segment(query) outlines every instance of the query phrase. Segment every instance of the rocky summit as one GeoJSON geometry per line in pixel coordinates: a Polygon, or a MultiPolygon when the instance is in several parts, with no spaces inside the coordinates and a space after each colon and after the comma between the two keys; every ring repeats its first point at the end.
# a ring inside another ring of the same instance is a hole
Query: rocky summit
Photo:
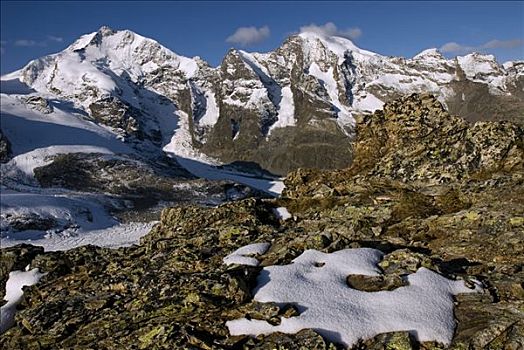
{"type": "MultiPolygon", "coordinates": [[[[450,346],[434,342],[419,342],[411,331],[385,333],[357,342],[354,349],[523,349],[524,343],[524,131],[520,125],[507,121],[469,122],[448,112],[437,98],[428,94],[412,94],[389,102],[372,114],[356,118],[351,148],[354,158],[350,167],[335,171],[298,169],[287,176],[282,197],[274,199],[250,198],[213,207],[182,205],[162,210],[160,222],[137,245],[116,249],[85,246],[62,252],[45,252],[40,248],[25,244],[2,249],[0,294],[4,294],[9,272],[30,266],[45,274],[36,285],[24,288],[24,295],[16,313],[14,326],[0,336],[2,349],[123,349],[340,349],[343,345],[331,342],[312,329],[305,329],[295,334],[275,333],[256,337],[230,335],[225,322],[241,318],[266,321],[275,325],[302,312],[296,306],[257,302],[253,297],[258,275],[264,266],[288,264],[309,248],[329,253],[348,248],[371,247],[385,253],[379,264],[382,274],[379,278],[351,274],[347,279],[348,287],[371,293],[400,288],[406,283],[404,277],[424,267],[451,279],[481,284],[481,292],[456,295],[454,307],[455,333],[450,346]],[[222,259],[246,244],[271,242],[269,250],[258,256],[261,266],[225,265],[222,259]],[[288,208],[291,218],[275,214],[280,207],[288,208]]],[[[40,181],[49,182],[53,167],[40,170],[40,181]]],[[[74,186],[74,178],[64,177],[54,181],[64,181],[74,186]]],[[[84,157],[68,161],[88,161],[84,157]]]]}

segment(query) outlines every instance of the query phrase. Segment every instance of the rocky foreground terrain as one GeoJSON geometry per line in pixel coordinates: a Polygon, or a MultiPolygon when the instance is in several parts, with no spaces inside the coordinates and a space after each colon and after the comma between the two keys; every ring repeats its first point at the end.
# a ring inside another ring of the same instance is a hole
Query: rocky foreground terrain
{"type": "MultiPolygon", "coordinates": [[[[410,95],[386,104],[383,109],[357,120],[353,164],[345,170],[328,171],[299,169],[286,177],[284,194],[278,199],[246,199],[212,208],[186,205],[163,210],[159,224],[135,246],[117,249],[86,246],[62,252],[48,252],[27,244],[1,250],[1,296],[9,273],[29,266],[47,274],[35,285],[25,288],[24,298],[18,308],[15,325],[0,337],[2,349],[41,349],[74,348],[109,349],[336,349],[344,346],[330,343],[313,330],[305,330],[293,335],[277,333],[260,337],[230,336],[225,321],[243,317],[264,320],[277,325],[283,317],[294,317],[299,313],[294,307],[253,301],[252,289],[263,266],[287,264],[308,248],[331,253],[346,248],[371,247],[379,249],[386,254],[379,265],[385,274],[381,277],[348,276],[348,287],[365,291],[392,290],[405,284],[404,276],[424,266],[451,279],[479,280],[483,287],[483,292],[457,295],[454,311],[457,325],[450,349],[523,349],[524,342],[524,132],[521,126],[508,122],[478,122],[473,124],[452,115],[432,95],[410,95]],[[261,267],[223,265],[223,258],[240,247],[257,242],[271,242],[271,248],[259,258],[261,267]],[[274,214],[277,207],[286,207],[293,217],[284,221],[274,214]]],[[[397,331],[362,340],[354,347],[358,349],[442,349],[444,345],[431,342],[417,343],[414,334],[397,331]]]]}

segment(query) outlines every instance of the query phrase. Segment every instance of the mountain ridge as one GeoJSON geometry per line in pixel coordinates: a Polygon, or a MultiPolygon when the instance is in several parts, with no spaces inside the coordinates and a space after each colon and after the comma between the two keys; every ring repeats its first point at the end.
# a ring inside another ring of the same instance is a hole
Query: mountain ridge
{"type": "Polygon", "coordinates": [[[252,161],[273,172],[283,174],[300,167],[341,168],[351,164],[352,154],[348,146],[353,136],[354,116],[374,112],[388,101],[413,92],[431,92],[454,114],[459,114],[468,120],[511,119],[521,123],[524,106],[524,62],[518,61],[499,64],[492,55],[471,54],[447,60],[434,48],[424,50],[412,58],[391,57],[358,48],[353,42],[345,38],[324,36],[316,33],[302,33],[288,37],[277,49],[266,53],[249,52],[235,49],[230,49],[218,67],[213,67],[198,57],[190,58],[177,54],[156,41],[127,30],[117,31],[105,26],[95,32],[84,35],[61,52],[31,61],[24,68],[2,77],[2,81],[18,79],[47,99],[58,98],[69,102],[82,109],[94,120],[108,126],[122,137],[136,143],[147,142],[185,156],[202,154],[223,163],[238,161],[252,161]],[[165,115],[176,115],[176,123],[166,121],[165,115]]]}

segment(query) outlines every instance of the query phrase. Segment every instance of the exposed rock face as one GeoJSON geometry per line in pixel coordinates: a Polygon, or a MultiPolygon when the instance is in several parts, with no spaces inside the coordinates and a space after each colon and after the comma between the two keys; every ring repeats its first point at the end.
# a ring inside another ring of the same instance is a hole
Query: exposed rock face
{"type": "MultiPolygon", "coordinates": [[[[371,247],[382,250],[386,255],[379,265],[384,273],[380,279],[348,276],[348,285],[363,291],[390,290],[404,285],[403,277],[424,266],[450,278],[477,279],[483,283],[483,293],[458,295],[455,313],[458,326],[450,349],[518,349],[524,347],[524,273],[522,257],[524,253],[524,178],[522,128],[508,122],[484,122],[472,125],[459,118],[450,116],[433,97],[412,95],[390,103],[373,117],[359,119],[356,126],[355,162],[351,168],[337,171],[299,170],[286,177],[286,190],[282,198],[269,200],[249,199],[212,208],[182,206],[163,210],[160,223],[137,246],[112,250],[87,246],[64,252],[44,252],[25,246],[3,249],[1,259],[2,282],[7,272],[29,263],[47,274],[35,285],[26,289],[16,317],[16,325],[1,336],[0,345],[9,349],[90,347],[115,349],[133,345],[138,348],[295,349],[337,349],[312,330],[305,330],[293,335],[273,334],[256,338],[244,336],[230,337],[224,323],[229,320],[244,317],[278,323],[281,317],[295,317],[298,312],[294,307],[254,302],[252,292],[260,267],[225,266],[221,259],[243,245],[259,242],[271,242],[271,248],[260,257],[261,266],[287,264],[308,248],[330,253],[344,248],[371,247]],[[285,206],[294,218],[280,222],[272,209],[285,206]]],[[[360,342],[358,349],[442,349],[441,344],[419,343],[407,331],[380,335],[360,342]]]]}
{"type": "Polygon", "coordinates": [[[210,181],[198,179],[181,167],[172,159],[165,157],[150,161],[127,155],[116,156],[112,155],[77,153],[56,155],[50,164],[36,168],[34,172],[36,179],[43,188],[55,187],[90,193],[99,193],[115,198],[115,203],[125,203],[117,206],[111,210],[123,220],[156,220],[161,209],[166,206],[184,203],[199,203],[203,205],[215,205],[231,200],[235,200],[252,196],[264,197],[264,194],[245,186],[224,181],[210,181]]]}
{"type": "Polygon", "coordinates": [[[169,158],[157,159],[155,164],[151,164],[147,161],[128,155],[115,156],[111,155],[78,153],[56,155],[50,164],[34,169],[35,176],[42,187],[62,187],[80,191],[119,194],[138,194],[152,190],[155,184],[159,188],[164,187],[169,191],[170,185],[162,183],[166,181],[172,181],[194,179],[192,175],[169,158]]]}
{"type": "MultiPolygon", "coordinates": [[[[121,131],[126,135],[137,137],[139,139],[143,139],[144,136],[139,125],[140,111],[127,105],[118,99],[112,97],[104,99],[92,103],[89,107],[91,116],[97,121],[121,131]]],[[[156,142],[161,141],[157,139],[156,142]]]]}
{"type": "MultiPolygon", "coordinates": [[[[338,37],[326,37],[311,33],[304,33],[287,38],[279,48],[267,53],[250,53],[233,49],[228,52],[219,67],[213,68],[199,58],[188,58],[178,55],[156,42],[129,31],[101,30],[83,36],[61,53],[33,61],[19,72],[20,79],[39,93],[51,94],[80,108],[94,120],[111,127],[140,149],[144,140],[160,148],[173,141],[182,157],[199,151],[225,162],[251,161],[274,173],[283,174],[300,167],[329,168],[343,168],[350,165],[353,157],[350,145],[354,134],[354,118],[380,109],[383,104],[406,94],[428,92],[434,94],[451,113],[460,115],[469,121],[488,120],[511,120],[521,124],[524,113],[524,62],[510,62],[500,66],[492,55],[472,54],[447,60],[435,49],[426,50],[412,58],[388,57],[358,48],[349,40],[338,37]],[[71,65],[86,72],[80,82],[70,73],[71,65]]],[[[45,99],[32,97],[30,103],[38,108],[45,99]]]]}
{"type": "Polygon", "coordinates": [[[57,222],[53,218],[47,217],[43,217],[36,215],[32,213],[13,216],[9,216],[9,214],[6,215],[6,220],[8,225],[15,231],[22,231],[33,230],[46,231],[56,226],[57,222]]]}
{"type": "Polygon", "coordinates": [[[27,106],[41,112],[45,114],[48,114],[53,112],[53,108],[45,98],[37,96],[31,96],[25,99],[25,101],[27,106]]]}

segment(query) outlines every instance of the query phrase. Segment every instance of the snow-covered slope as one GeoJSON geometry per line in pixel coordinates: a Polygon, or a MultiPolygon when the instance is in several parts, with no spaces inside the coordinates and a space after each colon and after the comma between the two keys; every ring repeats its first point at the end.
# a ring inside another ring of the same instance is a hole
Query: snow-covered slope
{"type": "Polygon", "coordinates": [[[126,30],[117,32],[103,26],[99,31],[85,35],[80,38],[62,52],[32,61],[19,72],[20,80],[40,92],[46,92],[72,99],[86,107],[94,100],[115,94],[124,95],[129,91],[123,91],[119,85],[120,78],[129,79],[135,83],[145,75],[167,66],[183,75],[186,79],[193,77],[198,70],[198,66],[195,60],[180,56],[165,48],[155,41],[126,30]],[[92,93],[85,94],[87,90],[92,93]]]}
{"type": "Polygon", "coordinates": [[[129,31],[115,31],[103,26],[98,32],[83,36],[62,52],[35,60],[20,70],[1,77],[1,137],[2,213],[0,218],[2,245],[12,245],[29,239],[50,249],[62,249],[80,244],[120,245],[133,243],[150,229],[151,224],[133,223],[135,216],[143,222],[144,210],[158,212],[163,206],[180,201],[190,201],[210,205],[251,194],[245,188],[222,182],[195,182],[194,175],[215,180],[233,180],[277,195],[282,183],[276,179],[257,179],[253,176],[219,169],[215,160],[199,153],[194,146],[190,128],[198,124],[204,128],[213,126],[218,116],[218,104],[209,83],[195,76],[201,68],[206,73],[210,68],[198,58],[192,59],[177,55],[156,42],[129,31]],[[188,119],[201,97],[202,113],[197,121],[188,119]],[[183,169],[177,159],[192,165],[190,171],[183,169]],[[123,214],[126,224],[120,224],[123,214]],[[111,238],[104,234],[119,236],[111,238]]]}
{"type": "MultiPolygon", "coordinates": [[[[164,162],[161,148],[155,149],[150,142],[133,143],[121,138],[114,129],[92,120],[82,109],[60,100],[43,98],[41,93],[19,94],[19,88],[14,94],[6,90],[1,95],[1,111],[0,116],[2,137],[9,142],[9,160],[1,165],[0,231],[2,246],[9,246],[28,241],[43,246],[48,250],[66,249],[85,244],[94,244],[108,246],[119,246],[133,244],[153,227],[151,223],[131,222],[122,223],[110,213],[125,210],[132,213],[141,201],[155,200],[154,196],[148,199],[148,194],[137,193],[135,202],[132,206],[129,199],[121,195],[117,183],[113,193],[105,193],[104,187],[94,193],[89,190],[101,180],[107,183],[124,180],[128,187],[133,185],[132,175],[125,166],[131,166],[137,161],[137,172],[142,172],[138,165],[153,173],[157,162],[164,162]],[[57,162],[67,172],[85,182],[85,190],[82,183],[77,184],[81,191],[71,188],[66,176],[64,186],[50,188],[42,185],[42,175],[37,179],[36,172],[57,162]],[[95,170],[98,174],[94,176],[74,168],[75,164],[62,156],[84,154],[95,159],[95,170]],[[114,168],[96,164],[114,164],[116,174],[106,172],[114,168]]],[[[203,162],[211,160],[189,151],[193,147],[168,140],[163,149],[168,155],[180,160],[194,175],[215,180],[229,179],[277,195],[281,190],[281,181],[255,178],[250,175],[222,170],[203,162]],[[188,160],[187,156],[192,156],[198,160],[188,160]]],[[[201,190],[202,185],[194,184],[189,172],[179,169],[179,163],[173,162],[170,169],[153,177],[151,181],[160,181],[166,176],[172,176],[171,185],[188,189],[177,196],[184,202],[192,199],[185,194],[201,190]]],[[[175,118],[160,114],[158,120],[165,129],[171,128],[171,136],[176,141],[179,130],[175,118]]],[[[209,194],[204,192],[196,197],[203,197],[205,203],[219,203],[234,194],[217,195],[213,187],[209,185],[209,194]]],[[[235,198],[242,198],[243,194],[239,191],[235,198]]],[[[136,191],[143,191],[139,183],[136,191]]],[[[159,188],[166,186],[159,182],[159,188]]],[[[220,190],[222,185],[215,185],[220,190]]]]}

